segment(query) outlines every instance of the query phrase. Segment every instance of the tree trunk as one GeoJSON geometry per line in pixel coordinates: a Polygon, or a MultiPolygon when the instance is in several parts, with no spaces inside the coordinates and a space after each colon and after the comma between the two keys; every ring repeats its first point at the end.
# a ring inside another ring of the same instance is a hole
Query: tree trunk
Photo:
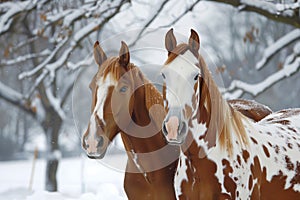
{"type": "Polygon", "coordinates": [[[23,112],[22,111],[23,125],[23,135],[20,145],[20,151],[23,152],[24,150],[25,144],[27,143],[28,135],[28,124],[27,115],[23,112]]]}
{"type": "Polygon", "coordinates": [[[60,155],[58,140],[59,135],[59,131],[62,125],[62,120],[52,107],[46,110],[47,114],[47,115],[43,125],[44,132],[46,133],[47,143],[47,161],[46,174],[46,178],[45,189],[52,192],[57,191],[58,187],[57,186],[57,180],[56,176],[59,163],[60,155]]]}

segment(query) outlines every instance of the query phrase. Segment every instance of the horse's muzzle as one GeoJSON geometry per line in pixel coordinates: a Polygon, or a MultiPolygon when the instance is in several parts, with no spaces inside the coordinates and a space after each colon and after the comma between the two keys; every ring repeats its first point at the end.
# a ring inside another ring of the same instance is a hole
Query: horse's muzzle
{"type": "Polygon", "coordinates": [[[162,132],[164,135],[166,139],[169,144],[178,145],[182,144],[183,143],[187,133],[187,123],[184,121],[180,121],[174,117],[170,117],[168,121],[164,121],[162,127],[162,132]]]}

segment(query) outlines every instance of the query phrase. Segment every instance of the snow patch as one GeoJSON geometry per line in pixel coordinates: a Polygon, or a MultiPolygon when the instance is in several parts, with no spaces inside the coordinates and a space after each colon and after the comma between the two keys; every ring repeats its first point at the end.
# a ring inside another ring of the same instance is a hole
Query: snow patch
{"type": "MultiPolygon", "coordinates": [[[[106,167],[98,161],[89,159],[85,157],[79,158],[63,159],[60,162],[57,176],[59,192],[52,192],[44,191],[46,162],[43,160],[38,159],[36,162],[35,171],[35,175],[33,179],[32,191],[28,191],[28,187],[32,164],[32,160],[24,161],[20,161],[0,162],[0,171],[2,171],[0,185],[0,200],[71,200],[119,200],[127,199],[123,187],[124,174],[110,168],[106,167]]],[[[118,155],[110,155],[107,159],[111,158],[114,162],[118,162],[121,157],[118,155]]]]}
{"type": "Polygon", "coordinates": [[[187,158],[181,150],[180,155],[178,166],[176,171],[177,171],[174,182],[175,184],[175,188],[176,196],[178,196],[182,194],[181,187],[182,182],[184,181],[188,181],[187,172],[187,166],[186,164],[187,158]]]}
{"type": "Polygon", "coordinates": [[[48,160],[60,160],[62,157],[62,155],[60,151],[59,150],[55,150],[48,155],[48,160]]]}

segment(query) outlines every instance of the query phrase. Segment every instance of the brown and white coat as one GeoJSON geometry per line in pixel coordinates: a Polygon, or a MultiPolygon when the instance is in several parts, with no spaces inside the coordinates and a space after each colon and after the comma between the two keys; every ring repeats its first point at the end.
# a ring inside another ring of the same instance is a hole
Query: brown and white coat
{"type": "Polygon", "coordinates": [[[181,143],[182,155],[180,159],[177,174],[175,179],[178,186],[177,193],[180,199],[285,199],[300,199],[300,109],[289,109],[270,114],[258,122],[247,117],[234,108],[223,99],[203,59],[198,52],[200,45],[199,36],[192,29],[189,44],[177,44],[172,29],[166,34],[166,46],[169,56],[162,70],[166,86],[166,96],[168,110],[172,110],[172,106],[181,106],[178,113],[168,113],[163,126],[164,133],[168,141],[175,144],[181,143]],[[182,80],[188,80],[188,84],[193,83],[189,80],[199,73],[193,87],[183,87],[180,83],[180,78],[176,78],[176,85],[171,83],[175,73],[183,77],[182,80]],[[170,98],[171,94],[167,95],[170,89],[182,103],[174,103],[174,98],[170,98]],[[178,117],[178,123],[174,125],[170,117],[178,117]],[[182,128],[181,123],[185,123],[189,126],[186,131],[182,128]],[[175,128],[176,132],[170,133],[175,128]]]}

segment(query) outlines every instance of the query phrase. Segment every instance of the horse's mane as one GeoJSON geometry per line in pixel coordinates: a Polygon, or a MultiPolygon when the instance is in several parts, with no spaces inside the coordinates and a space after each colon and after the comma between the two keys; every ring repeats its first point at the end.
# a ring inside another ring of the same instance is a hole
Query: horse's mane
{"type": "Polygon", "coordinates": [[[134,67],[132,70],[134,78],[135,77],[139,77],[139,78],[142,82],[144,86],[145,94],[145,104],[150,116],[154,122],[157,129],[157,130],[161,130],[162,123],[165,116],[165,112],[163,106],[163,99],[161,94],[157,89],[144,75],[139,69],[138,67],[134,67]]]}
{"type": "Polygon", "coordinates": [[[233,150],[232,131],[234,131],[241,144],[247,145],[248,141],[246,133],[244,126],[242,122],[242,118],[245,118],[240,112],[234,109],[223,99],[221,94],[218,89],[218,87],[215,82],[209,70],[203,57],[200,54],[198,58],[201,71],[201,78],[199,90],[200,94],[199,109],[198,111],[200,115],[207,116],[208,122],[209,123],[207,135],[207,139],[214,144],[214,141],[218,141],[220,145],[228,151],[231,156],[233,150]],[[214,138],[218,136],[220,138],[214,138]]]}

